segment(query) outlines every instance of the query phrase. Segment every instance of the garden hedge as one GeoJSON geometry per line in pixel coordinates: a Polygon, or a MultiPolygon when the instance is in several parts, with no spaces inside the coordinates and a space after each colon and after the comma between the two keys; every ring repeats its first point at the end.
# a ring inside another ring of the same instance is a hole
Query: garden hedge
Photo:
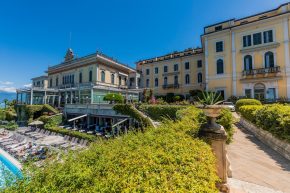
{"type": "Polygon", "coordinates": [[[148,127],[153,127],[152,123],[151,122],[148,117],[144,117],[132,104],[116,104],[115,106],[114,104],[113,110],[114,110],[118,113],[125,115],[127,115],[135,119],[140,122],[143,126],[148,127]]]}
{"type": "Polygon", "coordinates": [[[202,141],[190,135],[190,131],[198,129],[196,124],[194,127],[182,127],[187,123],[183,121],[178,121],[174,122],[169,120],[156,129],[148,128],[144,133],[140,132],[135,133],[131,132],[128,134],[115,139],[104,141],[99,141],[92,143],[88,150],[74,152],[60,158],[61,162],[54,160],[47,160],[42,165],[46,166],[38,169],[32,166],[34,172],[3,192],[14,192],[76,192],[80,193],[99,192],[109,193],[114,192],[194,192],[212,193],[217,192],[216,184],[219,180],[216,174],[215,158],[209,145],[202,141]]]}
{"type": "Polygon", "coordinates": [[[262,104],[259,100],[253,99],[239,99],[236,103],[235,107],[236,111],[240,112],[239,111],[239,109],[241,106],[248,105],[262,105],[262,104]]]}
{"type": "Polygon", "coordinates": [[[176,113],[178,110],[186,108],[186,106],[176,105],[144,105],[146,104],[139,106],[140,111],[144,112],[146,114],[151,118],[154,120],[159,121],[163,120],[164,118],[168,118],[174,120],[176,119],[176,113]]]}
{"type": "Polygon", "coordinates": [[[285,140],[290,143],[290,105],[274,104],[272,105],[264,105],[261,107],[250,106],[248,107],[241,107],[241,115],[245,118],[259,127],[263,129],[268,131],[280,139],[285,140]]]}
{"type": "Polygon", "coordinates": [[[67,135],[71,137],[76,137],[76,138],[88,140],[90,142],[96,141],[97,137],[93,135],[85,133],[81,133],[83,132],[69,130],[57,127],[45,127],[45,129],[49,131],[58,133],[63,135],[67,135]]]}

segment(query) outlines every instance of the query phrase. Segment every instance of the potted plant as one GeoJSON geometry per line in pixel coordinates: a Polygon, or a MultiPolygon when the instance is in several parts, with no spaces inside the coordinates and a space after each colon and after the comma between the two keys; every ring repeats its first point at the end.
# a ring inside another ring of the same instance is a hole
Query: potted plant
{"type": "Polygon", "coordinates": [[[222,126],[216,123],[216,118],[220,115],[222,107],[221,105],[218,105],[224,101],[220,100],[221,96],[220,93],[212,92],[202,92],[202,98],[198,97],[199,103],[200,103],[199,108],[201,108],[207,117],[208,118],[208,122],[207,123],[203,125],[202,129],[204,130],[213,132],[218,133],[224,133],[224,131],[222,128],[222,126]]]}

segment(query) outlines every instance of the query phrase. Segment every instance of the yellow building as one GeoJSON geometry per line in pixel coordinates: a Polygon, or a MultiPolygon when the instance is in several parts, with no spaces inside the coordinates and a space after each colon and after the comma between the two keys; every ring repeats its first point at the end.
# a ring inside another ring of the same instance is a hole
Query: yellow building
{"type": "Polygon", "coordinates": [[[141,72],[141,85],[143,88],[152,89],[155,96],[164,96],[169,93],[173,93],[177,95],[182,95],[188,98],[189,92],[191,90],[204,90],[204,83],[203,52],[201,48],[195,49],[190,48],[180,52],[174,52],[166,55],[144,60],[137,62],[137,70],[141,72]]]}
{"type": "Polygon", "coordinates": [[[261,99],[275,99],[281,97],[285,97],[290,98],[290,72],[289,49],[289,22],[290,4],[286,3],[275,9],[247,17],[240,19],[233,19],[211,25],[204,28],[204,33],[202,36],[202,44],[204,49],[205,59],[205,80],[207,90],[222,92],[225,98],[232,96],[244,96],[261,99]]]}

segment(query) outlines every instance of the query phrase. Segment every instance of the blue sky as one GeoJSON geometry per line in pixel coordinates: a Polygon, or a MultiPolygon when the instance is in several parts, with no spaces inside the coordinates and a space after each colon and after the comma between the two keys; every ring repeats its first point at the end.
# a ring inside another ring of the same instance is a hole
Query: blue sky
{"type": "Polygon", "coordinates": [[[29,84],[31,78],[43,74],[47,67],[61,62],[68,47],[71,46],[77,56],[83,56],[94,52],[98,50],[121,61],[134,67],[136,61],[168,53],[177,50],[182,50],[186,48],[200,46],[200,37],[204,26],[232,18],[239,18],[278,7],[281,4],[287,2],[286,0],[201,0],[104,0],[52,0],[48,1],[34,0],[11,0],[0,2],[0,90],[12,91],[19,87],[29,84]],[[69,37],[71,31],[72,39],[70,44],[69,37]]]}

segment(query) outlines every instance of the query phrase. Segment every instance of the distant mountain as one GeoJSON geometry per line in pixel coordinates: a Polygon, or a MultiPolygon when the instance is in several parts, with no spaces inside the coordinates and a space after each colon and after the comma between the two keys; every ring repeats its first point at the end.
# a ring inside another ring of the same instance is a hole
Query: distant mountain
{"type": "Polygon", "coordinates": [[[4,99],[8,99],[10,101],[16,99],[16,93],[1,92],[0,93],[0,107],[2,107],[5,105],[3,103],[4,99]]]}

